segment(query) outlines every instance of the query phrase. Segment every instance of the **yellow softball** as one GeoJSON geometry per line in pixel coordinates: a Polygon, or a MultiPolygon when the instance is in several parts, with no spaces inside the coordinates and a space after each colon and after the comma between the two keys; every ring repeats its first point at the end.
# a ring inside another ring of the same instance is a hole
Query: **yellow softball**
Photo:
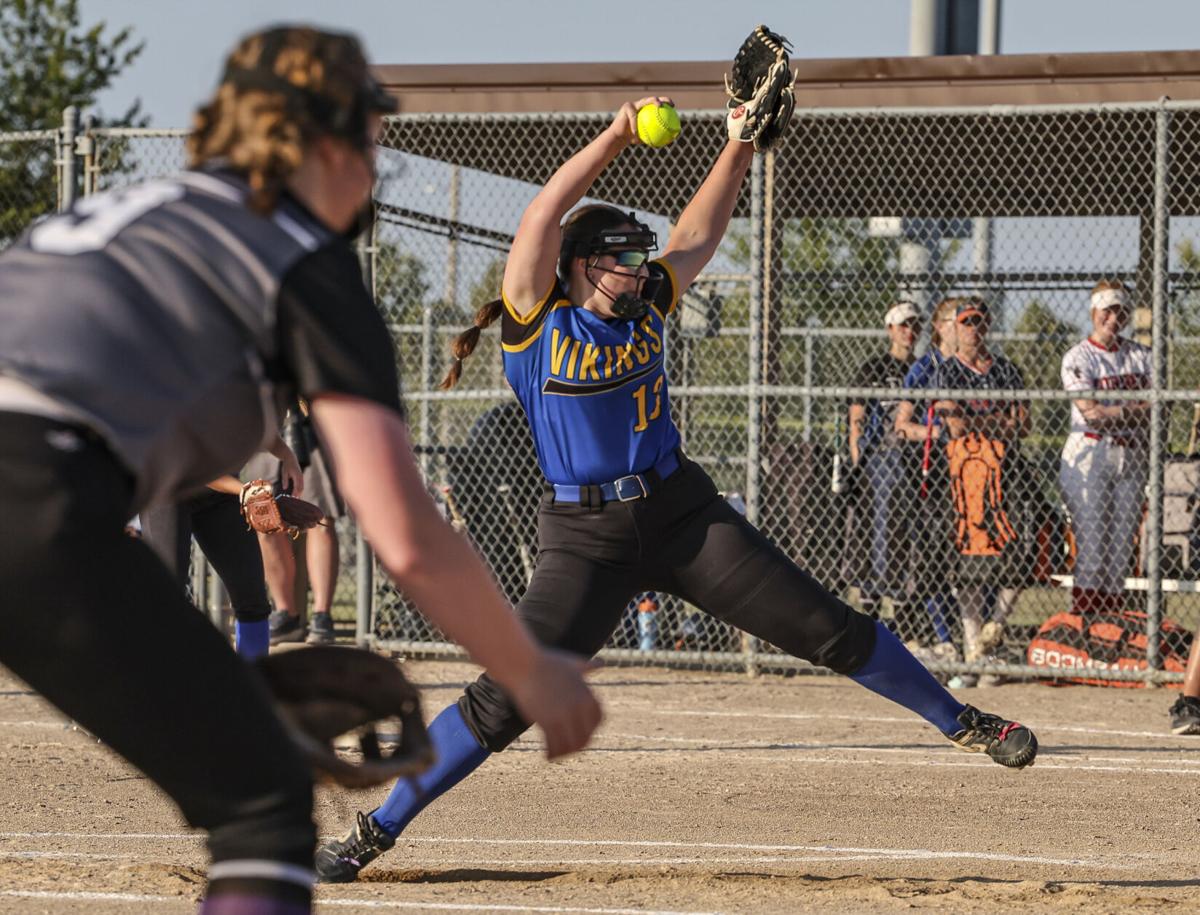
{"type": "Polygon", "coordinates": [[[671,143],[681,132],[681,123],[676,109],[670,105],[649,104],[639,109],[637,117],[638,136],[641,142],[650,147],[663,147],[671,143]]]}

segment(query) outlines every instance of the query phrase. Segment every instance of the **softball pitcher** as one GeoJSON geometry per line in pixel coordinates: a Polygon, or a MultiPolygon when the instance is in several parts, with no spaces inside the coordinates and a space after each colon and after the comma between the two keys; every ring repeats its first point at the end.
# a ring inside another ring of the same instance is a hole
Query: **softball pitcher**
{"type": "MultiPolygon", "coordinates": [[[[1038,744],[1029,729],[957,702],[885,627],[850,608],[787,558],[721,496],[705,471],[685,456],[671,413],[664,358],[667,323],[683,292],[706,265],[721,242],[755,150],[731,128],[731,138],[682,214],[661,257],[651,259],[658,239],[633,213],[600,204],[573,209],[609,163],[637,140],[637,110],[662,98],[624,104],[609,126],[557,170],[523,213],[506,265],[501,298],[480,308],[475,325],[456,340],[448,385],[456,381],[483,328],[498,318],[506,376],[525,410],[547,486],[539,509],[539,555],[518,613],[545,643],[590,656],[608,641],[632,596],[644,591],[668,592],[798,657],[829,668],[920,714],[966,751],[985,752],[998,763],[1018,768],[1033,763],[1038,744]]],[[[502,686],[485,673],[430,725],[438,754],[438,763],[414,782],[402,781],[375,812],[359,814],[348,835],[317,850],[318,877],[326,882],[348,882],[386,849],[419,811],[521,735],[528,726],[502,686]]]]}
{"type": "MultiPolygon", "coordinates": [[[[1140,401],[1109,401],[1081,398],[1072,401],[1070,430],[1060,460],[1060,485],[1071,517],[1077,549],[1072,596],[1073,613],[1123,610],[1123,585],[1130,568],[1136,531],[1141,519],[1148,468],[1149,402],[1140,401]]],[[[1120,336],[1133,311],[1127,290],[1121,283],[1105,280],[1096,284],[1090,295],[1091,334],[1063,355],[1061,376],[1065,391],[1146,389],[1151,381],[1151,353],[1148,347],[1120,336]]]]}
{"type": "Polygon", "coordinates": [[[203,915],[305,915],[311,908],[313,849],[311,774],[271,705],[265,685],[194,608],[147,544],[124,533],[126,520],[145,507],[174,500],[239,467],[276,432],[278,406],[300,393],[312,401],[315,422],[341,473],[344,493],[382,562],[434,621],[489,666],[547,732],[552,754],[581,747],[599,720],[599,709],[581,677],[581,663],[546,651],[521,626],[468,546],[437,516],[407,444],[391,338],[364,285],[348,236],[372,196],[375,134],[394,102],[372,78],[358,41],[351,36],[287,26],[248,36],[233,50],[214,98],[197,112],[189,145],[191,172],[83,199],[69,212],[44,221],[0,257],[0,562],[0,662],[148,776],[177,804],[190,824],[207,830],[211,857],[203,915]]]}

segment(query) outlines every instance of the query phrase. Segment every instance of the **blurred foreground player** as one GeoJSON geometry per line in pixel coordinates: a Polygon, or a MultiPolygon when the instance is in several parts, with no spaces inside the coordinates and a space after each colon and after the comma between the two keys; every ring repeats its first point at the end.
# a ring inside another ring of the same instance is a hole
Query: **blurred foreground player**
{"type": "Polygon", "coordinates": [[[463,644],[544,731],[550,756],[579,749],[599,721],[599,709],[581,677],[582,663],[539,648],[505,603],[471,549],[445,524],[427,496],[409,450],[389,335],[363,284],[348,237],[372,197],[375,134],[392,101],[372,79],[357,39],[305,28],[279,28],[248,36],[232,51],[215,97],[198,111],[189,143],[192,171],[82,200],[72,212],[43,222],[0,258],[0,508],[0,662],[154,780],[194,825],[208,830],[211,858],[204,915],[301,915],[310,911],[313,853],[311,776],[271,706],[265,686],[205,619],[190,607],[175,580],[146,544],[124,534],[125,520],[146,507],[178,499],[242,465],[278,428],[277,405],[301,394],[308,398],[349,504],[383,564],[437,625],[463,644]]]}
{"type": "MultiPolygon", "coordinates": [[[[749,110],[773,76],[745,78],[739,54],[732,85],[748,84],[747,94],[731,91],[728,139],[703,183],[683,210],[661,258],[651,259],[656,234],[629,212],[600,204],[581,207],[569,215],[608,164],[637,140],[637,111],[657,98],[624,104],[609,126],[557,169],[523,214],[507,261],[500,299],[481,307],[474,326],[457,338],[447,387],[456,381],[484,326],[499,318],[506,376],[526,412],[547,487],[538,513],[539,555],[518,611],[544,643],[589,656],[600,650],[618,625],[631,598],[643,591],[668,592],[794,655],[851,677],[862,685],[918,713],[965,750],[985,753],[999,764],[1019,768],[1033,763],[1038,745],[1029,729],[957,702],[883,625],[852,609],[788,559],[720,495],[707,473],[684,455],[669,403],[664,360],[667,322],[682,294],[710,260],[723,238],[755,150],[770,148],[786,124],[790,108],[749,110]],[[743,129],[746,122],[767,126],[762,133],[743,129]]],[[[345,839],[322,845],[316,860],[322,881],[347,882],[385,850],[419,811],[525,732],[529,724],[505,686],[486,673],[432,723],[430,733],[439,754],[436,765],[413,781],[401,781],[378,809],[360,814],[345,839]]],[[[791,77],[784,54],[781,74],[791,77]]]]}

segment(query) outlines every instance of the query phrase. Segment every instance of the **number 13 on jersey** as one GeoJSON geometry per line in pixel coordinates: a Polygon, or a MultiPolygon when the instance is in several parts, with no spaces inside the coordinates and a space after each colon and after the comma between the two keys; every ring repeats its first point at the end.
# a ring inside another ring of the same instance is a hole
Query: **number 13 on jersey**
{"type": "Polygon", "coordinates": [[[652,422],[660,417],[662,405],[661,393],[665,376],[660,374],[653,384],[652,391],[653,402],[651,410],[647,413],[648,390],[649,383],[641,385],[633,391],[632,395],[636,403],[637,411],[637,421],[633,428],[633,432],[644,432],[652,422]]]}

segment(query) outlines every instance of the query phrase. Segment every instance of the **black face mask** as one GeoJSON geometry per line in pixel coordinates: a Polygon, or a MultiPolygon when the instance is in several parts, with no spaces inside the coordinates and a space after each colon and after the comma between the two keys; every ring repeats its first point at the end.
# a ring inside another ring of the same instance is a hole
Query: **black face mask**
{"type": "Polygon", "coordinates": [[[613,314],[617,317],[625,320],[638,321],[645,317],[649,309],[649,302],[633,293],[624,292],[613,298],[611,307],[613,314]]]}

